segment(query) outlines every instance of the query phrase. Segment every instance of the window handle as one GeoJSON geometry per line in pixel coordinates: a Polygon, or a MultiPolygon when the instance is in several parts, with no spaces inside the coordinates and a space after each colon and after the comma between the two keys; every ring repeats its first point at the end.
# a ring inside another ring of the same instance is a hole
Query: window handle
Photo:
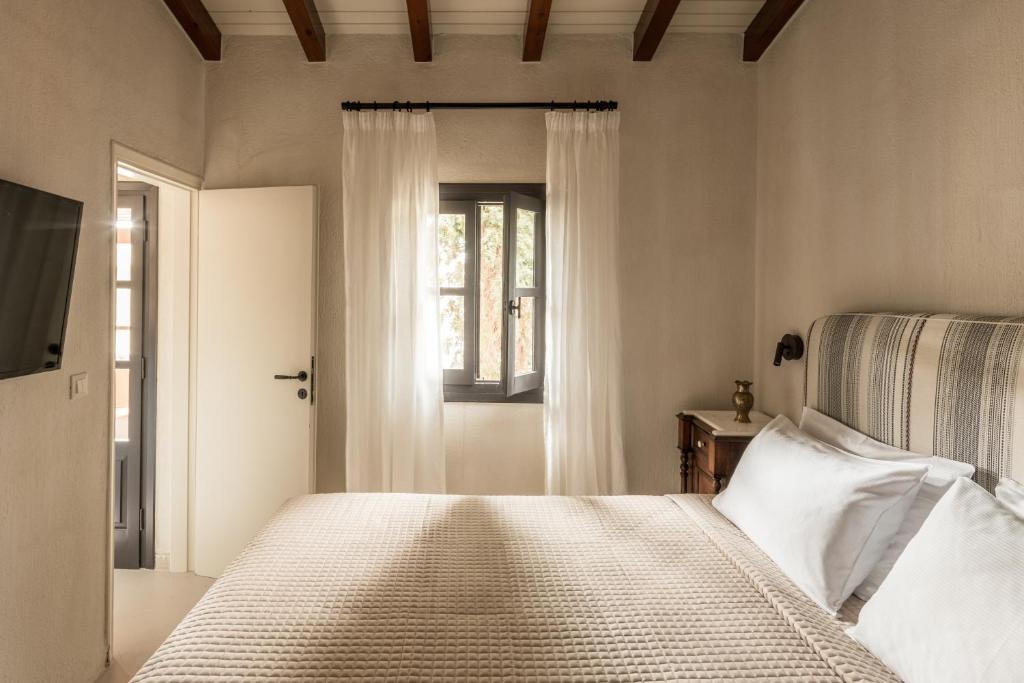
{"type": "Polygon", "coordinates": [[[515,312],[517,319],[521,318],[521,297],[516,297],[516,300],[509,300],[508,305],[508,314],[511,315],[515,312]]]}

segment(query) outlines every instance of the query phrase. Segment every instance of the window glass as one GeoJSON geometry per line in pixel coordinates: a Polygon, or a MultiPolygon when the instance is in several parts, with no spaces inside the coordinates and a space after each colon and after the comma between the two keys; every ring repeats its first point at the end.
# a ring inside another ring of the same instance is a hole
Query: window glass
{"type": "Polygon", "coordinates": [[[463,295],[444,295],[440,297],[441,307],[441,345],[443,364],[443,369],[463,369],[465,365],[465,338],[464,334],[465,326],[465,303],[463,295]]]}
{"type": "Polygon", "coordinates": [[[479,344],[479,366],[478,379],[485,381],[500,381],[502,369],[502,330],[504,315],[503,268],[504,230],[504,206],[500,204],[480,204],[479,210],[480,279],[479,344]]]}
{"type": "Polygon", "coordinates": [[[116,227],[120,230],[125,230],[133,227],[132,215],[132,211],[131,207],[118,207],[117,212],[116,227]]]}
{"type": "Polygon", "coordinates": [[[132,252],[132,245],[129,243],[123,243],[119,240],[117,244],[116,259],[117,259],[116,268],[116,279],[119,281],[129,281],[131,278],[132,252]]]}
{"type": "Polygon", "coordinates": [[[461,214],[440,214],[438,229],[438,240],[439,244],[438,255],[438,268],[440,287],[463,287],[465,283],[466,259],[466,216],[461,214]]]}
{"type": "Polygon", "coordinates": [[[129,401],[130,387],[129,379],[131,370],[127,368],[116,368],[115,373],[115,408],[114,412],[115,424],[115,441],[129,441],[129,427],[130,405],[129,401]]]}
{"type": "Polygon", "coordinates": [[[116,291],[116,300],[115,323],[117,327],[131,327],[131,290],[127,288],[118,288],[116,291]]]}
{"type": "Polygon", "coordinates": [[[534,355],[535,305],[535,297],[520,297],[517,302],[519,306],[515,320],[515,372],[516,376],[526,375],[536,371],[536,365],[534,355]]]}
{"type": "Polygon", "coordinates": [[[536,286],[535,267],[536,263],[535,254],[536,212],[517,208],[516,227],[516,287],[532,288],[536,286]]]}
{"type": "Polygon", "coordinates": [[[131,333],[130,329],[115,329],[115,360],[120,361],[126,361],[130,360],[131,348],[131,333]]]}

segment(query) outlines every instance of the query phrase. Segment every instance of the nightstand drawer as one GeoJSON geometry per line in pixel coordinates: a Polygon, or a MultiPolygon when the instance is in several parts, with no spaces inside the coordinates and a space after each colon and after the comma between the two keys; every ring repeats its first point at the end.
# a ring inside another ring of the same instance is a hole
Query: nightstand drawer
{"type": "Polygon", "coordinates": [[[692,444],[696,466],[705,472],[712,475],[716,473],[715,467],[714,446],[714,442],[712,436],[700,428],[694,425],[693,431],[692,444]]]}

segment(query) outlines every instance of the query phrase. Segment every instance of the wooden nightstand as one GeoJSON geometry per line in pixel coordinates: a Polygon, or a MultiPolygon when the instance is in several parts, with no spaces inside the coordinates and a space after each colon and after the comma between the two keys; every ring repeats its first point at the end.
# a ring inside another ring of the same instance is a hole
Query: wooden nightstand
{"type": "Polygon", "coordinates": [[[765,414],[755,411],[750,412],[751,423],[739,423],[734,421],[735,411],[709,411],[685,410],[679,414],[678,445],[681,455],[681,493],[718,493],[725,487],[749,442],[772,418],[765,414]]]}

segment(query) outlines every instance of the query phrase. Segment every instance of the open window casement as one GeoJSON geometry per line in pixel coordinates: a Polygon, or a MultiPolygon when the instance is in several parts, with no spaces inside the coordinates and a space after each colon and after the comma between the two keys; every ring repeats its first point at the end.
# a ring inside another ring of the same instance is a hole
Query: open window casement
{"type": "Polygon", "coordinates": [[[540,388],[542,384],[544,323],[543,273],[544,215],[542,202],[535,198],[511,192],[507,242],[507,285],[508,341],[506,351],[506,394],[510,397],[540,388]]]}

